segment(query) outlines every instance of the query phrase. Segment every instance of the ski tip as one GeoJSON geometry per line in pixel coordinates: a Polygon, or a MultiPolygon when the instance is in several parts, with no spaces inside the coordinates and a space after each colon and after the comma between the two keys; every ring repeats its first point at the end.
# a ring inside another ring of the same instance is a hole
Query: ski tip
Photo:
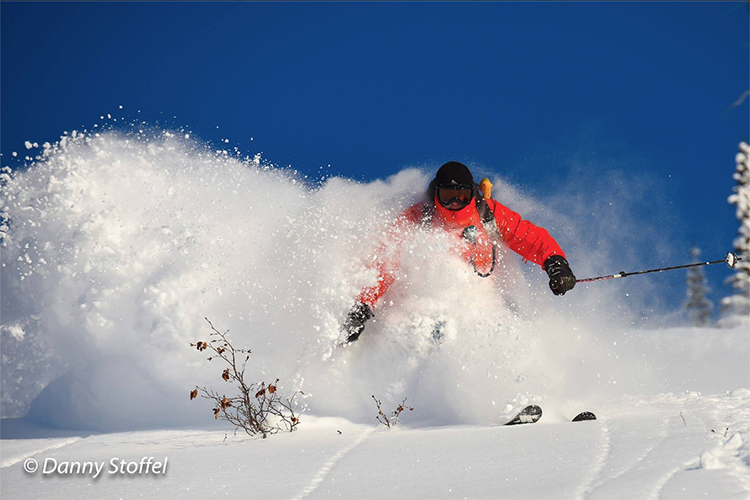
{"type": "Polygon", "coordinates": [[[512,419],[503,425],[515,425],[532,423],[536,423],[542,416],[542,410],[540,406],[534,405],[529,405],[522,410],[512,419]]]}
{"type": "Polygon", "coordinates": [[[577,422],[591,420],[596,420],[596,416],[593,412],[585,411],[580,413],[575,417],[573,418],[572,422],[577,422]]]}

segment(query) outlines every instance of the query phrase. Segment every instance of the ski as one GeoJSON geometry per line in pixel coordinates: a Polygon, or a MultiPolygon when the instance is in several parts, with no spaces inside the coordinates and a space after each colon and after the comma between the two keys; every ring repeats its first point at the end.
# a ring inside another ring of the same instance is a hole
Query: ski
{"type": "Polygon", "coordinates": [[[533,423],[537,422],[542,416],[542,410],[539,406],[535,405],[529,405],[522,410],[514,417],[504,425],[513,425],[533,423]]]}
{"type": "MultiPolygon", "coordinates": [[[[543,413],[541,408],[536,405],[530,405],[521,410],[520,412],[504,425],[513,425],[535,423],[541,419],[543,413]]],[[[596,420],[596,416],[593,412],[585,411],[580,413],[572,419],[572,422],[579,422],[583,421],[596,420]]]]}
{"type": "Polygon", "coordinates": [[[593,412],[585,411],[580,413],[575,417],[573,418],[572,422],[575,422],[591,420],[596,420],[596,416],[593,412]]]}

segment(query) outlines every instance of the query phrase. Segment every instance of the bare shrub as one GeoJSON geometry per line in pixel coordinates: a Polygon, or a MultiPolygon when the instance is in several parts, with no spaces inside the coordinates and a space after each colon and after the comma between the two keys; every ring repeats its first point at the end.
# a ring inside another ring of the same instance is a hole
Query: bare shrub
{"type": "Polygon", "coordinates": [[[409,407],[405,405],[407,399],[406,397],[388,417],[382,410],[381,405],[381,401],[377,399],[373,394],[372,397],[376,404],[378,412],[376,419],[382,424],[389,428],[390,428],[396,425],[400,422],[400,416],[402,412],[406,410],[413,411],[414,407],[409,407]]]}
{"type": "Polygon", "coordinates": [[[227,337],[228,331],[223,333],[215,328],[211,321],[206,318],[212,330],[211,335],[212,339],[208,342],[199,341],[191,345],[201,352],[207,350],[213,354],[207,360],[221,359],[229,366],[221,372],[221,377],[224,381],[236,384],[239,395],[229,397],[222,393],[211,388],[197,386],[190,393],[191,400],[199,396],[214,401],[213,411],[215,419],[221,419],[235,425],[235,430],[242,429],[249,435],[261,434],[263,438],[283,430],[291,432],[297,428],[299,419],[293,408],[294,398],[299,394],[305,395],[300,391],[295,391],[290,398],[282,398],[278,391],[278,378],[272,383],[261,382],[249,384],[245,381],[245,369],[251,353],[250,349],[236,349],[227,337]]]}

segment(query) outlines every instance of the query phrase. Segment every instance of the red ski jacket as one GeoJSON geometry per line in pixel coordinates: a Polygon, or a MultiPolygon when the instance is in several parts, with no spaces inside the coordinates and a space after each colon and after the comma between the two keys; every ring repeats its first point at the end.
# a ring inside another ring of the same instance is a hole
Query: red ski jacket
{"type": "MultiPolygon", "coordinates": [[[[541,266],[552,255],[565,256],[561,248],[546,230],[522,219],[520,215],[493,199],[485,199],[494,216],[499,235],[506,246],[521,256],[524,260],[533,262],[541,266]]],[[[472,262],[478,271],[485,272],[492,266],[492,244],[483,227],[476,205],[477,200],[473,199],[468,206],[458,211],[451,211],[444,208],[434,199],[435,211],[432,221],[432,226],[441,228],[456,235],[457,240],[461,240],[464,229],[472,225],[477,228],[477,239],[474,249],[465,244],[461,253],[467,262],[472,262]]],[[[385,248],[381,248],[376,263],[379,274],[377,284],[364,290],[359,297],[360,302],[373,306],[394,282],[395,262],[384,260],[385,248]]],[[[421,227],[425,201],[411,206],[398,217],[389,238],[391,244],[400,244],[401,237],[409,231],[421,227]]]]}

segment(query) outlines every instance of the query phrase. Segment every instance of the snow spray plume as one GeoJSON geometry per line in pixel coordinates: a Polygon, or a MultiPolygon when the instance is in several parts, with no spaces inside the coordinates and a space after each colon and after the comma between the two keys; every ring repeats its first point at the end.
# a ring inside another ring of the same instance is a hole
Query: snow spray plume
{"type": "MultiPolygon", "coordinates": [[[[245,375],[249,382],[280,378],[283,394],[303,390],[310,413],[372,422],[372,394],[378,394],[386,407],[394,407],[406,397],[419,411],[410,416],[410,425],[503,421],[501,414],[530,401],[547,401],[546,416],[578,397],[640,391],[648,384],[649,368],[623,325],[640,314],[624,307],[618,286],[595,292],[577,289],[561,299],[551,295],[538,266],[522,266],[515,254],[504,252],[498,257],[497,280],[480,280],[465,263],[450,256],[451,240],[439,232],[417,231],[408,236],[395,282],[359,342],[347,348],[337,348],[342,320],[362,287],[373,285],[377,273],[368,266],[381,238],[400,212],[421,197],[436,167],[406,169],[392,177],[364,184],[337,177],[311,188],[298,173],[273,167],[259,157],[239,159],[165,131],[151,136],[109,132],[68,137],[45,149],[43,156],[24,170],[3,178],[2,194],[4,214],[2,269],[2,415],[23,416],[31,404],[31,417],[52,425],[104,430],[203,423],[210,406],[188,402],[184,387],[211,385],[217,375],[188,344],[206,335],[204,316],[232,333],[234,341],[254,351],[245,375]]],[[[592,271],[579,257],[592,248],[570,243],[586,240],[575,233],[579,222],[517,191],[495,175],[495,198],[557,234],[575,270],[592,271]]],[[[628,225],[611,214],[606,222],[628,225]]],[[[605,263],[609,256],[599,247],[598,255],[605,263]]],[[[596,225],[587,219],[587,232],[596,225]]]]}

